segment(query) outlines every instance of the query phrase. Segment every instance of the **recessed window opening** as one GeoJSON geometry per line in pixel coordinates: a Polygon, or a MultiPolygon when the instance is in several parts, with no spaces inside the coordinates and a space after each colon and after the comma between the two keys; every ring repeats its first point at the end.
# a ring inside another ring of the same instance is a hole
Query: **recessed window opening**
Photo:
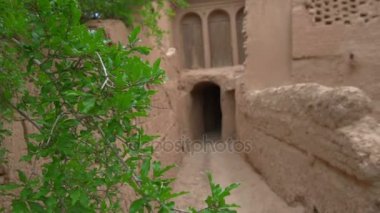
{"type": "Polygon", "coordinates": [[[202,31],[202,25],[201,18],[197,14],[193,13],[188,13],[190,14],[185,15],[181,21],[182,46],[184,50],[184,64],[185,68],[190,69],[197,69],[205,67],[204,56],[204,47],[202,31]]]}

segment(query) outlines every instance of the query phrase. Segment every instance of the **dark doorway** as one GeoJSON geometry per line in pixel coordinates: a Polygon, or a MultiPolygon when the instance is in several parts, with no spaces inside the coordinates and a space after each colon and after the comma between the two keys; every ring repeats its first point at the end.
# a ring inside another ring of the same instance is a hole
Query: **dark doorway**
{"type": "Polygon", "coordinates": [[[219,132],[220,134],[221,128],[221,121],[222,115],[220,103],[220,90],[218,86],[214,85],[208,85],[210,86],[204,88],[203,91],[203,114],[205,133],[215,132],[219,132]]]}
{"type": "Polygon", "coordinates": [[[191,93],[193,101],[192,108],[192,115],[190,115],[192,122],[193,134],[197,139],[201,136],[206,134],[210,134],[220,136],[221,132],[222,124],[222,115],[221,104],[220,87],[214,83],[208,82],[203,82],[196,85],[191,93]]]}

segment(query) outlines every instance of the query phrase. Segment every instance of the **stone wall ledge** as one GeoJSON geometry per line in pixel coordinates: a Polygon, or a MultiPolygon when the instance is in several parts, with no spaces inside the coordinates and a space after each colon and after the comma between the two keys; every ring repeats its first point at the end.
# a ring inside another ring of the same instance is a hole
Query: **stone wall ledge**
{"type": "Polygon", "coordinates": [[[347,87],[331,88],[312,83],[313,84],[298,84],[249,92],[245,94],[246,105],[240,107],[242,111],[252,122],[252,127],[293,146],[310,156],[323,161],[349,175],[363,181],[380,182],[380,124],[371,117],[372,108],[370,98],[357,88],[347,87]]]}

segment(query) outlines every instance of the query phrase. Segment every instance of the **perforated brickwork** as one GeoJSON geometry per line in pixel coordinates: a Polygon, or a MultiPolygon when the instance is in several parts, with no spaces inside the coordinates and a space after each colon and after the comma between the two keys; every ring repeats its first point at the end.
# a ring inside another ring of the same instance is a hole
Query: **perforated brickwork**
{"type": "Polygon", "coordinates": [[[380,9],[380,0],[306,0],[306,8],[313,17],[313,21],[317,24],[324,25],[330,25],[334,24],[341,23],[348,25],[360,23],[368,23],[378,18],[380,9]]]}

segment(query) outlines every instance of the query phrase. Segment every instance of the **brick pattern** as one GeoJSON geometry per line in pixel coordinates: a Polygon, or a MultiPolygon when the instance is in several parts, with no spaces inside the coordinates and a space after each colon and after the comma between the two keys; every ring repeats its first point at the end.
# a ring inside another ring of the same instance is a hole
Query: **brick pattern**
{"type": "Polygon", "coordinates": [[[331,25],[340,23],[341,24],[349,25],[363,23],[368,23],[378,18],[379,18],[380,4],[380,0],[306,0],[305,6],[308,11],[313,18],[314,23],[318,25],[331,25]]]}

